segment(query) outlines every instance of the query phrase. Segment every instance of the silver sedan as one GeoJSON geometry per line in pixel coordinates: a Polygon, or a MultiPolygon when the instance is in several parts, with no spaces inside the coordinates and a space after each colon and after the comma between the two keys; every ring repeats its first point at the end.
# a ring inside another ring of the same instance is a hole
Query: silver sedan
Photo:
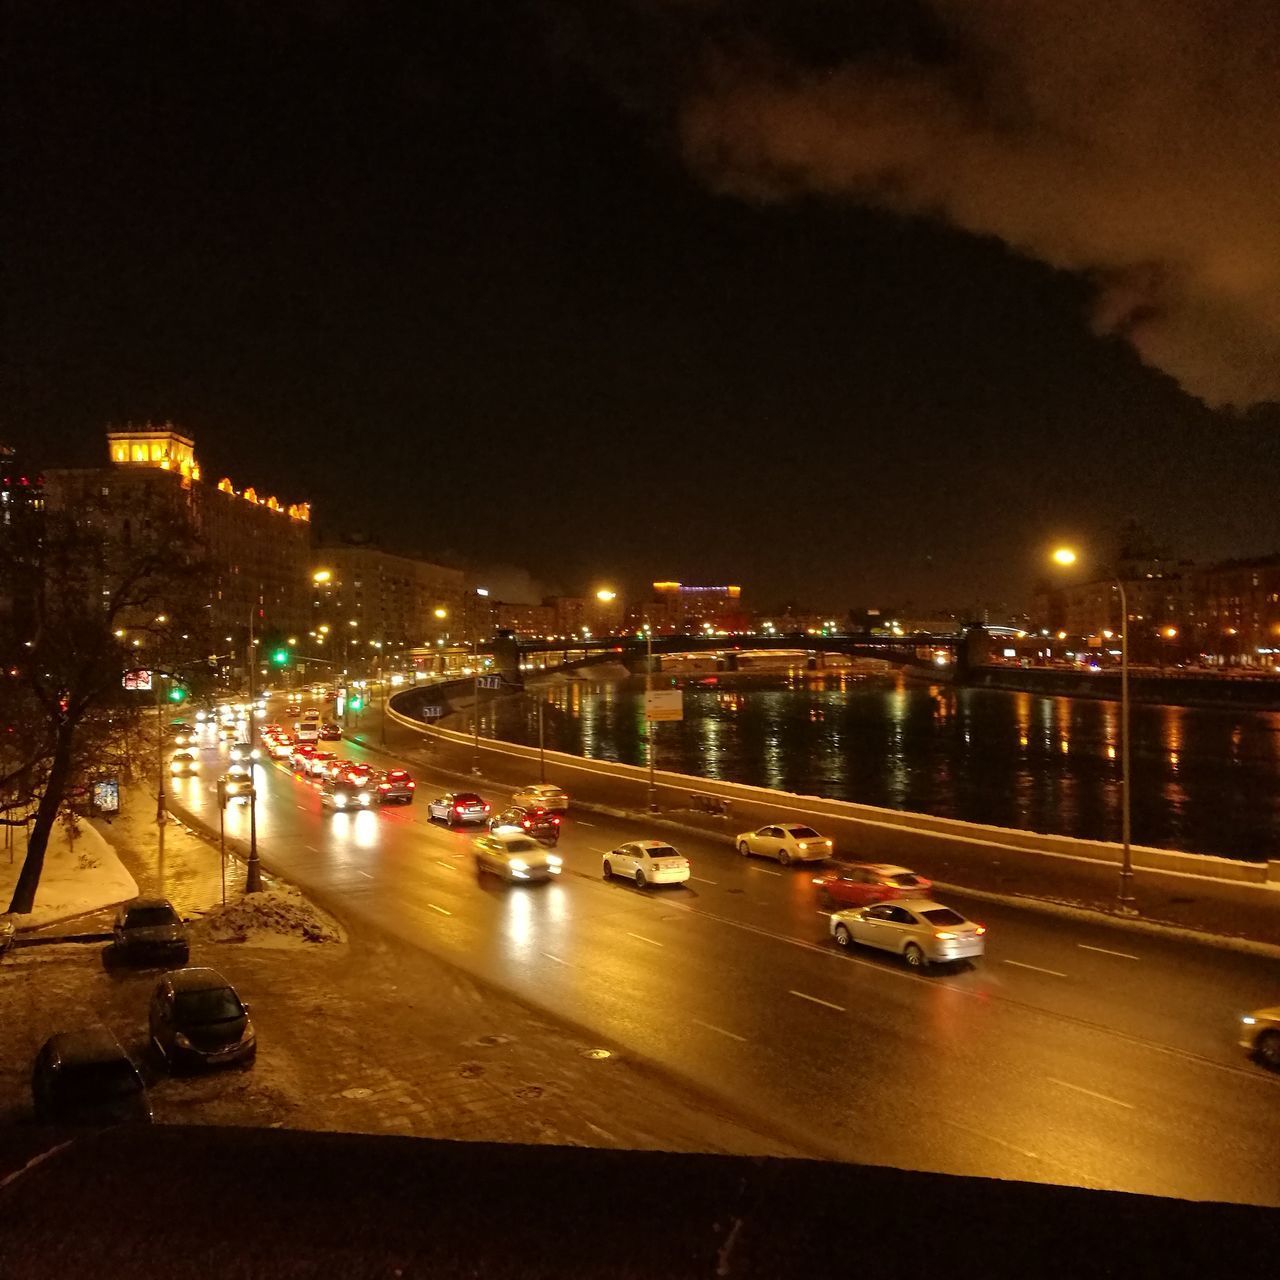
{"type": "Polygon", "coordinates": [[[833,842],[805,824],[779,823],[765,826],[753,832],[744,832],[736,837],[736,847],[743,856],[757,855],[776,859],[782,865],[788,865],[793,861],[822,861],[834,855],[833,842]]]}
{"type": "Polygon", "coordinates": [[[911,968],[921,969],[931,963],[944,964],[977,959],[984,954],[985,926],[968,920],[953,909],[927,899],[909,899],[832,912],[829,930],[838,945],[847,949],[856,943],[900,954],[911,968]]]}

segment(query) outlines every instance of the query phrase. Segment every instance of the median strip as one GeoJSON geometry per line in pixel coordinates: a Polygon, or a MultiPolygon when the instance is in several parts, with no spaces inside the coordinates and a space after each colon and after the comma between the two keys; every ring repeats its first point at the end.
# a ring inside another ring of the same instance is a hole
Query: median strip
{"type": "Polygon", "coordinates": [[[790,990],[789,994],[813,1003],[819,1005],[826,1007],[839,1012],[847,1012],[844,1007],[829,1001],[795,990],[790,990]]]}

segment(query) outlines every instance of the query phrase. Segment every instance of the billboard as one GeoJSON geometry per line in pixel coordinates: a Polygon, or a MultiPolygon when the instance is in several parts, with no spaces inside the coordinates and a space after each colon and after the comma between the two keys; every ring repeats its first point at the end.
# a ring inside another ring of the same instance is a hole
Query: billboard
{"type": "Polygon", "coordinates": [[[645,709],[646,719],[651,722],[681,721],[683,717],[682,689],[668,689],[648,692],[645,695],[645,709]]]}
{"type": "Polygon", "coordinates": [[[102,814],[119,812],[119,783],[117,778],[107,778],[94,781],[92,785],[92,802],[95,809],[102,814]]]}
{"type": "Polygon", "coordinates": [[[122,677],[122,684],[124,689],[138,691],[149,691],[153,690],[152,671],[148,669],[134,669],[124,673],[122,677]]]}

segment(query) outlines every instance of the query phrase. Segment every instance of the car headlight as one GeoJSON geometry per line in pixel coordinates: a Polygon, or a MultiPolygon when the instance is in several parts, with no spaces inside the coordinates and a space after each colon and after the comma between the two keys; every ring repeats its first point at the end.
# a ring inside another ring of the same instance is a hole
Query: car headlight
{"type": "Polygon", "coordinates": [[[528,865],[524,860],[516,858],[509,861],[510,868],[514,871],[527,871],[528,865]]]}
{"type": "Polygon", "coordinates": [[[368,805],[370,798],[368,791],[361,791],[358,795],[358,800],[361,805],[368,805]]]}
{"type": "Polygon", "coordinates": [[[563,860],[560,856],[553,854],[547,854],[547,863],[552,866],[559,866],[563,864],[563,860]]]}
{"type": "Polygon", "coordinates": [[[179,1032],[175,1034],[175,1043],[179,1048],[191,1050],[193,1046],[191,1042],[183,1033],[179,1032]]]}
{"type": "Polygon", "coordinates": [[[347,800],[345,794],[340,793],[336,793],[333,797],[335,807],[340,808],[345,807],[347,800]]]}
{"type": "Polygon", "coordinates": [[[1249,1025],[1251,1026],[1256,1024],[1256,1018],[1250,1015],[1244,1015],[1241,1020],[1244,1025],[1249,1025]]]}

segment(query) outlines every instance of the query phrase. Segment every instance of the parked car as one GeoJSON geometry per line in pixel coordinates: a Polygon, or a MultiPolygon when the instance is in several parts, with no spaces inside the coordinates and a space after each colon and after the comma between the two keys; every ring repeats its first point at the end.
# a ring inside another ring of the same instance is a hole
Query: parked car
{"type": "Polygon", "coordinates": [[[530,837],[517,832],[493,832],[476,838],[473,842],[477,871],[481,873],[495,873],[515,882],[548,879],[561,873],[562,860],[530,837]]]}
{"type": "Polygon", "coordinates": [[[897,898],[927,896],[932,887],[932,882],[907,868],[890,864],[856,863],[838,863],[829,870],[813,878],[813,883],[819,887],[824,900],[828,905],[849,906],[863,906],[897,898]]]}
{"type": "Polygon", "coordinates": [[[342,739],[342,731],[340,726],[334,721],[324,721],[320,726],[318,731],[319,739],[327,741],[337,741],[342,739]]]}
{"type": "Polygon", "coordinates": [[[454,825],[468,823],[482,823],[486,821],[491,811],[491,806],[475,793],[464,792],[460,793],[446,793],[428,803],[428,815],[431,820],[440,820],[454,825]]]}
{"type": "Polygon", "coordinates": [[[603,861],[603,876],[607,881],[618,875],[632,877],[637,887],[642,888],[652,885],[686,882],[689,878],[690,864],[675,848],[664,842],[653,840],[642,840],[625,844],[605,854],[603,861]]]}
{"type": "Polygon", "coordinates": [[[555,845],[558,841],[562,820],[560,815],[543,810],[514,805],[489,820],[489,830],[495,832],[506,830],[522,831],[534,838],[555,845]]]}
{"type": "Polygon", "coordinates": [[[764,826],[753,832],[741,833],[736,839],[738,851],[744,856],[756,855],[774,858],[782,865],[788,865],[793,861],[806,861],[823,860],[832,856],[834,852],[833,842],[823,837],[812,828],[801,824],[779,823],[764,826]]]}
{"type": "Polygon", "coordinates": [[[153,1114],[141,1074],[110,1031],[101,1027],[55,1034],[46,1041],[37,1054],[32,1073],[33,1107],[37,1123],[76,1126],[106,1126],[124,1123],[152,1123],[153,1114]]]}
{"type": "Polygon", "coordinates": [[[189,957],[189,946],[185,924],[167,899],[138,897],[124,904],[118,910],[113,926],[113,942],[117,956],[139,963],[149,962],[166,964],[185,965],[189,957]]]}
{"type": "Polygon", "coordinates": [[[248,1015],[250,1010],[240,999],[234,987],[212,968],[183,968],[168,974],[156,985],[149,1005],[149,1028],[152,1045],[170,1067],[189,1066],[211,1067],[252,1062],[256,1054],[256,1034],[248,1015]]]}
{"type": "Polygon", "coordinates": [[[558,785],[547,783],[536,783],[527,785],[513,795],[511,801],[512,805],[533,809],[541,809],[551,812],[563,814],[569,809],[569,798],[566,792],[558,785]]]}
{"type": "Polygon", "coordinates": [[[344,778],[326,778],[321,782],[320,793],[322,807],[339,811],[346,810],[368,808],[375,802],[376,792],[368,786],[354,783],[344,778]]]}
{"type": "Polygon", "coordinates": [[[169,769],[171,776],[178,777],[192,776],[199,772],[200,765],[198,757],[193,751],[181,750],[174,753],[170,761],[169,769]]]}
{"type": "Polygon", "coordinates": [[[1257,1010],[1244,1015],[1241,1020],[1241,1035],[1240,1044],[1262,1063],[1275,1070],[1280,1070],[1280,1005],[1257,1010]]]}
{"type": "Polygon", "coordinates": [[[381,802],[386,803],[398,802],[407,804],[413,802],[416,784],[408,770],[398,768],[381,771],[369,778],[377,791],[381,802]]]}
{"type": "Polygon", "coordinates": [[[900,954],[910,967],[920,969],[929,965],[976,959],[984,955],[986,927],[968,920],[953,909],[928,899],[906,899],[832,912],[830,919],[830,932],[839,946],[847,949],[855,943],[900,954]]]}

